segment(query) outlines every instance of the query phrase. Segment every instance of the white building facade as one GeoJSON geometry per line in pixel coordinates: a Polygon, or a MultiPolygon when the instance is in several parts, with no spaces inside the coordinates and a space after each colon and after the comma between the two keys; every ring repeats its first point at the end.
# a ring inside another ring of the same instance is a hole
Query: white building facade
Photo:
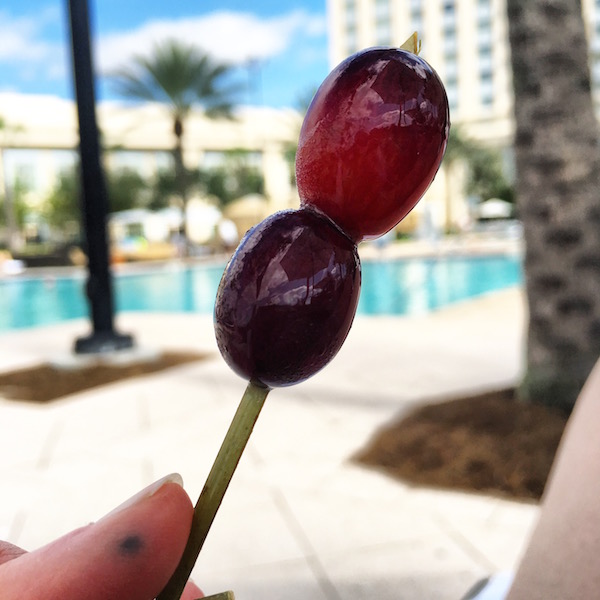
{"type": "MultiPolygon", "coordinates": [[[[507,22],[504,0],[327,0],[330,29],[330,60],[333,66],[360,49],[380,45],[400,46],[413,32],[417,32],[422,43],[420,55],[432,65],[444,82],[448,95],[452,125],[460,125],[466,136],[503,148],[509,147],[513,132],[510,62],[507,22]]],[[[458,190],[462,188],[461,171],[455,168],[452,176],[443,166],[430,189],[415,210],[418,219],[438,231],[448,228],[461,229],[469,225],[470,219],[469,207],[458,190]]]]}
{"type": "Polygon", "coordinates": [[[434,67],[444,82],[447,90],[453,124],[462,124],[473,137],[507,143],[512,135],[512,86],[505,0],[328,0],[330,23],[330,61],[336,64],[357,50],[375,45],[400,45],[416,30],[422,41],[421,55],[434,67]]]}
{"type": "MultiPolygon", "coordinates": [[[[460,127],[464,134],[485,144],[504,149],[510,162],[514,127],[512,79],[506,8],[506,0],[327,0],[330,38],[330,60],[332,67],[360,49],[378,45],[400,45],[416,30],[422,41],[421,56],[433,66],[444,82],[448,95],[452,125],[460,127]]],[[[590,50],[590,65],[593,93],[600,113],[600,0],[581,0],[590,50]]],[[[444,187],[441,182],[447,174],[442,170],[417,210],[426,210],[439,224],[445,211],[441,200],[444,187]]],[[[453,194],[453,213],[460,222],[466,218],[464,201],[453,194]]],[[[455,191],[460,185],[460,181],[454,181],[448,186],[455,191]]]]}
{"type": "MultiPolygon", "coordinates": [[[[357,50],[376,45],[400,45],[416,30],[422,40],[421,55],[436,69],[447,89],[453,123],[463,125],[473,137],[500,143],[510,143],[513,131],[513,100],[508,29],[505,0],[327,0],[330,26],[330,61],[333,66],[357,50]]],[[[581,0],[590,49],[590,67],[595,98],[600,106],[600,0],[581,0]]]]}
{"type": "MultiPolygon", "coordinates": [[[[78,132],[76,109],[74,102],[55,97],[1,93],[0,98],[0,113],[5,125],[0,131],[0,197],[5,189],[11,189],[17,181],[27,189],[32,204],[43,202],[53,189],[62,171],[73,167],[77,160],[78,132]]],[[[234,149],[244,150],[264,177],[265,196],[272,211],[294,205],[297,200],[285,151],[297,141],[301,118],[295,111],[285,111],[262,108],[242,108],[233,120],[210,120],[201,111],[193,112],[186,121],[184,137],[184,160],[188,168],[212,167],[224,162],[227,151],[234,149]]],[[[136,106],[108,102],[99,104],[97,111],[107,169],[129,168],[148,178],[170,165],[174,143],[173,126],[168,110],[162,105],[147,104],[136,106]]]]}

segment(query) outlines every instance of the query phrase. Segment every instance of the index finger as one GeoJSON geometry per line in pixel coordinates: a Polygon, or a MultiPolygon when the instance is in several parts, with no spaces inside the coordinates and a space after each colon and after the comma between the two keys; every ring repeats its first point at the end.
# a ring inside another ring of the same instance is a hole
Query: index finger
{"type": "Polygon", "coordinates": [[[156,484],[131,503],[105,517],[96,523],[77,530],[36,551],[21,554],[0,566],[0,587],[3,599],[40,598],[52,600],[147,600],[154,598],[166,583],[176,566],[183,551],[190,530],[193,510],[191,502],[181,486],[168,479],[156,484]]]}

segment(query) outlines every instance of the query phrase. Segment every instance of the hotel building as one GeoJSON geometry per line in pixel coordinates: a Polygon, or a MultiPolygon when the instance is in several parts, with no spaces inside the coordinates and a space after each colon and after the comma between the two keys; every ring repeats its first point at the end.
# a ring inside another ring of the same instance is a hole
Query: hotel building
{"type": "MultiPolygon", "coordinates": [[[[78,129],[75,103],[57,97],[0,93],[0,113],[6,125],[0,130],[0,199],[19,185],[26,189],[26,202],[32,214],[38,214],[62,173],[73,168],[77,161],[78,129]]],[[[186,121],[184,137],[184,159],[189,168],[212,168],[226,164],[228,150],[243,150],[246,162],[263,175],[265,203],[261,211],[270,212],[298,204],[289,162],[286,157],[289,147],[297,138],[302,119],[296,111],[249,107],[240,109],[235,119],[208,119],[199,111],[192,112],[186,121]]],[[[174,145],[173,125],[168,109],[161,105],[149,104],[130,106],[117,102],[101,102],[97,108],[98,122],[102,137],[105,165],[108,170],[131,169],[149,180],[160,170],[172,168],[172,149],[174,145]]]]}
{"type": "MultiPolygon", "coordinates": [[[[503,150],[506,156],[507,176],[512,176],[512,139],[514,130],[512,82],[506,8],[506,0],[327,0],[329,21],[330,61],[332,66],[360,49],[378,45],[400,45],[416,30],[422,41],[421,55],[436,69],[447,89],[452,124],[460,127],[464,134],[477,141],[503,150]]],[[[439,224],[444,211],[441,197],[449,189],[453,190],[451,202],[453,216],[458,226],[466,220],[465,203],[460,192],[461,181],[442,182],[449,174],[442,169],[421,205],[433,215],[433,219],[439,224]]],[[[590,49],[590,66],[594,97],[600,110],[600,0],[582,0],[582,8],[590,49]]]]}
{"type": "MultiPolygon", "coordinates": [[[[513,101],[507,16],[505,0],[328,0],[330,59],[332,66],[359,49],[377,45],[401,45],[414,30],[419,33],[422,43],[421,55],[436,69],[447,89],[453,124],[461,124],[474,138],[498,144],[510,145],[513,131],[512,105],[513,101]]],[[[595,96],[600,105],[600,0],[583,0],[582,4],[590,48],[590,65],[595,96]]]]}

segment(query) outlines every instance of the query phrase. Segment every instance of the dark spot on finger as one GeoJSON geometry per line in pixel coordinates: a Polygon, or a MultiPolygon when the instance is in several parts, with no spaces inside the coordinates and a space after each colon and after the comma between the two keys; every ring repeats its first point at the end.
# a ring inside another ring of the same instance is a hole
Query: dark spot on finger
{"type": "Polygon", "coordinates": [[[140,552],[144,546],[144,542],[142,538],[137,534],[133,534],[126,537],[122,539],[119,543],[118,547],[120,555],[130,556],[134,556],[140,553],[140,552]]]}

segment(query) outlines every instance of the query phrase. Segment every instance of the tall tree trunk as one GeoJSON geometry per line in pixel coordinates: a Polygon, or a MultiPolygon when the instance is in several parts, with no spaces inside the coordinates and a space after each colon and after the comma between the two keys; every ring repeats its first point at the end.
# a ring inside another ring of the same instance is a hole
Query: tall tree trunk
{"type": "Polygon", "coordinates": [[[176,183],[182,203],[182,231],[180,232],[183,236],[184,241],[183,246],[184,255],[187,257],[189,254],[189,241],[187,229],[187,213],[188,191],[188,173],[183,160],[183,122],[181,117],[177,116],[174,122],[174,131],[176,142],[173,152],[175,167],[176,183]]]}
{"type": "Polygon", "coordinates": [[[519,212],[524,224],[526,250],[525,263],[526,290],[529,307],[529,321],[526,352],[527,368],[521,387],[522,396],[532,401],[570,408],[600,352],[600,154],[598,147],[598,126],[594,113],[590,84],[587,47],[580,0],[507,0],[515,95],[517,188],[519,212]]]}
{"type": "Polygon", "coordinates": [[[452,177],[454,170],[454,161],[448,161],[444,170],[444,185],[445,225],[444,229],[446,234],[452,234],[454,229],[452,209],[452,177]]]}
{"type": "Polygon", "coordinates": [[[6,177],[4,166],[4,151],[0,147],[0,193],[3,197],[6,229],[6,242],[8,250],[13,254],[18,250],[19,242],[19,235],[18,226],[16,221],[15,210],[13,199],[13,191],[10,187],[6,177]]]}

